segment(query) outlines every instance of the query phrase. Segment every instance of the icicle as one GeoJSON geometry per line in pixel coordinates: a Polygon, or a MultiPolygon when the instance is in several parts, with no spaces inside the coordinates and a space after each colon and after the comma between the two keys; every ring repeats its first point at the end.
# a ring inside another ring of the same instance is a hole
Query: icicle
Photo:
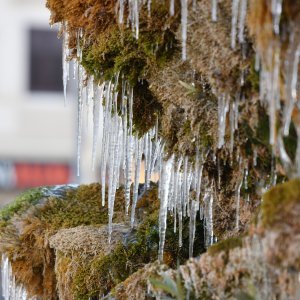
{"type": "Polygon", "coordinates": [[[154,171],[155,167],[155,165],[157,162],[157,160],[160,154],[162,148],[161,145],[161,140],[158,140],[158,141],[154,143],[155,147],[151,161],[150,174],[150,178],[151,176],[151,175],[154,171]]]}
{"type": "Polygon", "coordinates": [[[92,170],[96,169],[95,168],[96,154],[99,136],[100,117],[102,114],[102,103],[101,103],[103,95],[104,84],[103,84],[99,87],[95,84],[96,95],[95,96],[93,100],[93,137],[92,156],[92,170]]]}
{"type": "Polygon", "coordinates": [[[111,242],[112,224],[113,215],[114,203],[114,174],[114,169],[116,157],[115,156],[115,149],[117,140],[116,131],[117,123],[116,125],[116,120],[114,117],[112,121],[113,123],[110,129],[110,133],[111,141],[109,147],[109,152],[110,154],[108,166],[108,220],[109,218],[108,227],[109,236],[108,239],[109,243],[111,242]]]}
{"type": "Polygon", "coordinates": [[[238,130],[238,126],[239,112],[240,95],[240,93],[237,93],[235,98],[234,107],[234,120],[235,124],[234,125],[235,130],[238,130]]]}
{"type": "Polygon", "coordinates": [[[296,168],[296,174],[295,174],[299,179],[300,175],[300,126],[299,123],[296,127],[297,135],[297,147],[295,160],[296,164],[295,162],[296,168]]]}
{"type": "Polygon", "coordinates": [[[268,56],[270,60],[267,65],[263,65],[262,67],[260,79],[260,85],[261,89],[260,93],[261,101],[265,99],[267,100],[269,117],[270,121],[270,145],[274,146],[276,138],[276,120],[277,110],[280,106],[280,87],[279,82],[280,60],[280,49],[278,45],[272,48],[270,47],[268,51],[268,56]],[[268,67],[274,65],[271,72],[268,67]]]}
{"type": "Polygon", "coordinates": [[[188,9],[188,4],[187,0],[181,0],[181,21],[182,33],[182,59],[184,62],[187,58],[186,48],[187,34],[187,27],[188,9]]]}
{"type": "Polygon", "coordinates": [[[119,15],[118,22],[121,24],[123,24],[124,16],[124,1],[126,0],[119,0],[119,15]]]}
{"type": "Polygon", "coordinates": [[[295,104],[297,101],[297,95],[298,73],[299,62],[300,50],[300,35],[295,36],[294,31],[290,37],[290,46],[288,52],[288,57],[286,61],[287,67],[287,71],[286,93],[286,97],[287,97],[285,105],[284,114],[284,134],[286,137],[289,133],[290,124],[293,111],[295,104]]]}
{"type": "Polygon", "coordinates": [[[149,189],[150,185],[151,172],[151,168],[152,150],[152,141],[151,139],[153,135],[153,130],[150,131],[150,132],[146,134],[145,139],[145,147],[144,151],[145,163],[145,190],[149,189]]]}
{"type": "MultiPolygon", "coordinates": [[[[128,123],[129,121],[129,127],[126,142],[126,148],[125,150],[126,158],[125,185],[125,189],[126,209],[126,214],[128,214],[128,211],[130,203],[130,190],[132,182],[131,183],[132,171],[132,149],[133,143],[132,130],[133,110],[133,90],[134,89],[130,88],[129,95],[129,118],[128,123]]],[[[127,116],[126,118],[126,126],[127,124],[127,116]]]]}
{"type": "Polygon", "coordinates": [[[236,227],[235,225],[236,231],[239,231],[240,212],[240,192],[242,185],[243,181],[243,177],[241,174],[241,179],[238,179],[238,181],[236,185],[235,195],[236,205],[236,227]]]}
{"type": "Polygon", "coordinates": [[[74,59],[73,62],[73,78],[75,81],[76,77],[76,73],[78,70],[78,63],[76,59],[74,59]]]}
{"type": "Polygon", "coordinates": [[[202,180],[203,162],[203,153],[201,153],[201,158],[200,155],[199,149],[197,146],[196,151],[196,160],[194,172],[194,189],[196,192],[196,201],[200,201],[201,186],[202,180]]]}
{"type": "Polygon", "coordinates": [[[2,255],[1,260],[1,275],[2,291],[2,295],[4,299],[5,300],[24,300],[31,299],[33,300],[33,298],[29,298],[27,297],[27,293],[24,287],[23,286],[16,283],[15,277],[12,272],[12,268],[10,263],[9,260],[6,255],[2,255]]]}
{"type": "Polygon", "coordinates": [[[169,187],[171,176],[171,171],[174,159],[173,155],[168,161],[163,163],[161,182],[161,187],[160,185],[161,193],[160,203],[159,220],[159,248],[158,257],[161,262],[163,259],[163,252],[164,248],[166,231],[167,223],[167,215],[168,197],[169,187]]]}
{"type": "Polygon", "coordinates": [[[138,196],[138,187],[139,189],[140,176],[141,162],[143,151],[142,152],[144,140],[143,139],[137,140],[139,139],[136,139],[135,148],[135,174],[133,186],[133,198],[131,212],[131,227],[135,226],[134,225],[135,217],[135,212],[138,196]]]}
{"type": "Polygon", "coordinates": [[[9,261],[7,257],[3,255],[2,254],[1,263],[2,261],[1,268],[1,276],[2,290],[2,294],[5,300],[9,300],[9,296],[10,292],[9,290],[10,286],[10,282],[9,265],[9,261]]]}
{"type": "MultiPolygon", "coordinates": [[[[180,174],[180,170],[182,163],[182,156],[177,162],[177,164],[174,176],[174,193],[173,197],[174,205],[174,232],[176,232],[176,220],[177,220],[176,216],[177,210],[180,205],[181,208],[181,199],[180,194],[181,188],[180,174]]],[[[178,214],[179,215],[181,211],[181,209],[179,209],[178,214]]],[[[181,212],[181,216],[182,218],[182,214],[181,212]]]]}
{"type": "Polygon", "coordinates": [[[110,136],[109,132],[112,125],[111,122],[112,118],[111,117],[112,103],[111,86],[111,82],[109,81],[105,86],[105,100],[104,117],[103,136],[102,140],[101,161],[101,177],[102,199],[102,206],[106,205],[105,204],[105,198],[106,178],[107,163],[108,157],[110,140],[110,136]]]}
{"type": "Polygon", "coordinates": [[[197,201],[192,201],[191,206],[190,218],[189,229],[189,257],[192,257],[193,255],[194,241],[195,237],[196,225],[196,219],[197,213],[199,209],[199,202],[197,201]]]}
{"type": "Polygon", "coordinates": [[[196,9],[197,0],[193,0],[192,3],[192,8],[195,13],[196,9]]]}
{"type": "Polygon", "coordinates": [[[256,72],[259,72],[260,68],[260,58],[258,53],[256,51],[255,56],[255,66],[254,67],[256,72]]]}
{"type": "Polygon", "coordinates": [[[218,113],[219,127],[218,131],[219,135],[218,148],[220,149],[224,145],[224,141],[226,126],[226,118],[229,107],[229,97],[226,95],[224,94],[219,97],[218,98],[218,113]]]}
{"type": "Polygon", "coordinates": [[[205,217],[204,215],[205,221],[205,244],[206,248],[207,248],[213,244],[213,186],[209,189],[207,189],[204,195],[204,199],[203,199],[205,206],[205,217]]]}
{"type": "Polygon", "coordinates": [[[151,15],[151,7],[152,1],[150,0],[148,0],[147,5],[148,16],[150,19],[151,15]]]}
{"type": "Polygon", "coordinates": [[[239,21],[239,33],[238,37],[239,39],[239,43],[242,44],[245,42],[244,37],[244,30],[246,18],[247,10],[247,0],[241,0],[240,4],[239,21]]]}
{"type": "Polygon", "coordinates": [[[78,94],[77,123],[77,176],[80,176],[80,172],[81,152],[82,132],[82,125],[83,103],[82,99],[83,79],[83,70],[81,65],[78,65],[78,94]]]}
{"type": "Polygon", "coordinates": [[[276,163],[276,159],[274,153],[272,153],[271,167],[270,184],[271,186],[275,186],[277,181],[276,163]]]}
{"type": "Polygon", "coordinates": [[[76,47],[77,51],[77,57],[79,64],[82,60],[82,55],[81,40],[83,37],[83,32],[81,28],[80,28],[77,33],[77,43],[76,47]]]}
{"type": "Polygon", "coordinates": [[[183,215],[185,218],[186,214],[186,204],[188,196],[187,194],[188,176],[188,156],[184,157],[183,175],[183,185],[182,189],[183,189],[182,195],[182,199],[181,201],[183,209],[183,215]]]}
{"type": "Polygon", "coordinates": [[[236,106],[235,102],[232,102],[230,106],[230,156],[232,157],[233,150],[234,146],[234,142],[235,124],[235,104],[236,106]]]}
{"type": "Polygon", "coordinates": [[[174,206],[177,206],[175,205],[174,204],[174,191],[175,171],[175,164],[173,163],[171,170],[171,177],[169,186],[168,201],[168,209],[171,213],[173,215],[174,210],[174,206]]]}
{"type": "Polygon", "coordinates": [[[64,100],[65,105],[66,107],[67,99],[67,83],[69,79],[69,47],[68,49],[69,39],[67,29],[67,25],[65,24],[62,26],[64,27],[63,32],[63,47],[62,56],[63,74],[63,82],[64,100]]]}
{"type": "Polygon", "coordinates": [[[247,161],[243,164],[245,165],[244,170],[244,184],[245,190],[248,190],[248,174],[249,172],[248,167],[248,163],[247,161]]]}
{"type": "Polygon", "coordinates": [[[254,148],[253,153],[253,165],[254,167],[257,166],[257,159],[258,153],[257,155],[257,150],[258,149],[254,148]]]}
{"type": "Polygon", "coordinates": [[[130,1],[129,2],[129,18],[131,22],[132,30],[133,31],[135,31],[135,36],[137,40],[139,36],[139,0],[132,0],[130,1]]]}
{"type": "Polygon", "coordinates": [[[235,49],[236,44],[237,28],[238,10],[239,4],[239,0],[232,0],[232,12],[231,29],[231,48],[234,49],[235,49]]]}
{"type": "Polygon", "coordinates": [[[220,191],[221,187],[221,172],[220,163],[220,159],[218,156],[217,161],[217,166],[218,180],[218,188],[220,191]]]}
{"type": "Polygon", "coordinates": [[[190,195],[191,187],[193,180],[193,169],[191,165],[190,164],[188,171],[187,185],[186,194],[186,200],[185,204],[186,202],[187,212],[187,216],[190,217],[190,195]]]}
{"type": "MultiPolygon", "coordinates": [[[[150,133],[149,134],[149,140],[148,157],[148,164],[147,169],[148,173],[146,175],[147,178],[146,185],[147,190],[150,186],[150,184],[152,173],[153,170],[151,169],[152,163],[152,159],[155,159],[156,161],[156,157],[154,157],[154,147],[155,145],[153,140],[154,138],[155,133],[155,129],[152,129],[150,133]]],[[[155,165],[155,160],[154,163],[155,165]]]]}
{"type": "Polygon", "coordinates": [[[111,240],[112,227],[112,223],[114,212],[114,204],[115,200],[116,190],[119,184],[120,159],[120,149],[122,146],[122,137],[123,135],[121,118],[118,115],[118,110],[117,103],[118,93],[114,91],[114,87],[112,87],[111,93],[109,90],[109,95],[111,99],[109,107],[108,106],[108,111],[114,111],[113,116],[108,115],[108,119],[111,119],[111,125],[109,129],[110,140],[109,145],[109,149],[110,157],[108,165],[108,212],[109,222],[108,226],[109,236],[109,243],[111,240]]]}
{"type": "Polygon", "coordinates": [[[170,16],[174,16],[175,11],[174,7],[175,5],[174,4],[174,0],[170,0],[170,9],[169,7],[170,12],[170,16]]]}
{"type": "MultiPolygon", "coordinates": [[[[280,158],[283,164],[283,166],[286,172],[288,173],[291,171],[292,167],[292,163],[289,156],[286,151],[285,148],[283,139],[282,135],[282,131],[281,130],[278,136],[277,143],[278,141],[278,149],[280,158]]],[[[299,142],[299,137],[298,140],[299,142]]]]}
{"type": "Polygon", "coordinates": [[[198,170],[197,169],[197,174],[196,191],[196,200],[199,201],[200,201],[201,185],[202,181],[203,165],[203,158],[201,158],[198,170]]]}
{"type": "Polygon", "coordinates": [[[218,0],[211,0],[212,2],[211,14],[212,16],[212,21],[215,22],[217,21],[217,10],[218,0]]]}
{"type": "Polygon", "coordinates": [[[280,28],[279,25],[280,25],[280,21],[282,10],[282,0],[272,0],[271,6],[271,10],[273,17],[273,25],[274,33],[278,35],[279,33],[280,28]]]}

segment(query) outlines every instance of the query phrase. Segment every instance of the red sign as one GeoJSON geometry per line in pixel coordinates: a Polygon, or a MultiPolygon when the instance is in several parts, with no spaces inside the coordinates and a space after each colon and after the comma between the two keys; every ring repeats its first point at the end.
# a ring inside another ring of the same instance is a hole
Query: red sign
{"type": "Polygon", "coordinates": [[[15,163],[16,187],[19,188],[25,188],[41,186],[48,185],[56,185],[65,184],[69,183],[70,179],[71,171],[69,166],[64,164],[48,164],[26,163],[15,163]]]}

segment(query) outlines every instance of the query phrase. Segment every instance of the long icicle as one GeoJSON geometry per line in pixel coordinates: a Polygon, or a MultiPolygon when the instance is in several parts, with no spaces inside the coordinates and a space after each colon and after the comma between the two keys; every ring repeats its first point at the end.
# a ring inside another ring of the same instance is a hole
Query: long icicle
{"type": "Polygon", "coordinates": [[[181,0],[181,30],[182,30],[181,34],[182,40],[182,59],[184,62],[187,58],[186,42],[187,40],[187,27],[188,9],[188,1],[186,0],[181,0]]]}
{"type": "Polygon", "coordinates": [[[134,225],[135,219],[135,211],[138,198],[138,191],[140,179],[141,162],[143,151],[142,152],[144,140],[143,138],[141,139],[136,139],[135,152],[136,157],[135,158],[135,174],[133,188],[133,198],[131,212],[131,227],[135,226],[134,225]]]}
{"type": "Polygon", "coordinates": [[[189,227],[189,257],[192,257],[193,255],[194,242],[195,238],[196,224],[196,219],[197,213],[199,209],[199,202],[193,200],[191,204],[190,220],[189,227]]]}
{"type": "Polygon", "coordinates": [[[167,219],[168,199],[169,187],[171,176],[171,171],[174,159],[174,156],[170,156],[172,157],[167,161],[163,163],[161,185],[160,189],[161,189],[160,207],[159,216],[159,246],[158,257],[161,262],[163,259],[163,255],[165,240],[166,231],[167,223],[167,219]]]}

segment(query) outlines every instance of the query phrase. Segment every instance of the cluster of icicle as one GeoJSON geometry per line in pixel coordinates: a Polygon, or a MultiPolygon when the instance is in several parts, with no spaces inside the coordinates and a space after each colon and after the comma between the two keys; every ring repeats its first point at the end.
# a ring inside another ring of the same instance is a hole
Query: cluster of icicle
{"type": "MultiPolygon", "coordinates": [[[[277,151],[282,161],[287,172],[294,176],[300,177],[300,123],[294,123],[298,139],[297,149],[295,161],[292,162],[285,149],[283,141],[283,137],[289,135],[290,126],[292,121],[292,116],[293,112],[296,107],[300,108],[299,92],[298,87],[299,81],[298,77],[300,50],[300,33],[296,24],[291,24],[291,29],[288,38],[288,48],[283,56],[281,50],[280,37],[268,47],[268,52],[267,56],[261,59],[262,63],[260,67],[260,99],[262,103],[267,105],[270,123],[270,143],[273,147],[273,151],[277,151]],[[285,101],[282,105],[280,102],[280,86],[284,86],[285,101]],[[281,128],[277,131],[278,117],[281,113],[282,110],[281,128]],[[286,76],[282,76],[282,71],[286,76]]],[[[272,0],[273,29],[274,34],[279,36],[280,32],[280,26],[279,26],[282,10],[282,0],[272,0]]]]}
{"type": "MultiPolygon", "coordinates": [[[[81,49],[77,48],[78,60],[75,64],[75,72],[78,76],[78,145],[77,154],[78,176],[79,172],[83,121],[83,114],[88,113],[87,120],[93,120],[93,132],[92,165],[96,166],[96,155],[100,156],[100,168],[102,191],[102,205],[105,205],[106,194],[107,194],[109,222],[109,236],[111,236],[115,197],[117,190],[122,183],[124,187],[125,199],[125,214],[130,213],[131,226],[135,226],[135,210],[139,195],[139,189],[141,170],[144,169],[144,176],[145,180],[144,191],[150,187],[150,180],[154,173],[159,177],[159,198],[161,202],[159,221],[160,242],[159,247],[159,258],[162,260],[168,211],[174,216],[174,232],[178,229],[180,247],[182,243],[182,223],[184,217],[190,216],[190,256],[192,256],[195,236],[196,217],[198,210],[205,223],[206,245],[207,247],[213,243],[213,210],[214,188],[213,183],[207,183],[203,195],[203,200],[199,206],[200,198],[203,166],[206,156],[198,149],[195,163],[189,162],[188,157],[176,158],[165,153],[162,139],[158,135],[158,121],[156,126],[141,137],[133,134],[133,110],[134,94],[132,88],[119,73],[112,80],[97,84],[92,77],[87,78],[84,70],[80,64],[81,49]],[[193,191],[195,196],[191,198],[193,191]]],[[[69,76],[68,48],[67,34],[65,29],[63,78],[65,91],[69,76]]]]}
{"type": "MultiPolygon", "coordinates": [[[[87,77],[83,68],[80,63],[82,56],[79,40],[84,36],[81,30],[78,34],[77,53],[78,57],[74,64],[74,74],[78,73],[78,141],[77,162],[79,174],[83,119],[82,115],[86,111],[92,113],[88,119],[93,119],[93,143],[92,158],[94,167],[96,159],[96,153],[100,152],[100,167],[102,190],[102,204],[105,205],[105,196],[107,188],[109,215],[109,231],[111,235],[116,191],[120,185],[124,184],[127,215],[131,204],[131,226],[135,224],[135,209],[138,199],[140,177],[142,160],[145,166],[145,189],[149,188],[151,177],[153,173],[159,174],[159,198],[161,203],[159,221],[160,243],[158,256],[162,259],[164,244],[168,211],[174,216],[174,231],[178,229],[180,246],[182,242],[182,219],[186,216],[190,216],[190,255],[192,255],[195,232],[196,215],[198,211],[205,224],[206,246],[210,245],[214,242],[212,213],[216,187],[214,183],[206,182],[205,187],[201,188],[203,165],[207,155],[198,149],[195,163],[188,162],[188,157],[180,157],[170,156],[164,152],[163,142],[158,136],[158,130],[157,126],[141,137],[133,135],[133,107],[134,97],[133,90],[118,73],[113,80],[97,85],[91,76],[86,83],[87,77]],[[122,85],[121,96],[116,87],[122,85]],[[121,98],[121,105],[117,100],[121,98]],[[133,191],[131,200],[131,187],[133,191]]],[[[270,141],[273,145],[275,141],[275,132],[276,112],[279,108],[279,71],[280,63],[278,49],[274,48],[271,57],[275,57],[275,67],[271,73],[268,68],[261,66],[261,100],[268,103],[271,129],[270,141]]],[[[218,98],[219,137],[218,148],[224,147],[227,115],[229,113],[230,135],[229,149],[232,157],[234,145],[234,135],[238,127],[238,122],[240,94],[233,101],[227,94],[221,94],[218,98]]],[[[287,67],[290,69],[286,92],[290,94],[290,102],[286,103],[284,116],[285,124],[283,132],[287,135],[291,117],[292,109],[296,103],[296,91],[299,54],[299,44],[297,36],[292,36],[287,67]]],[[[139,12],[141,7],[147,3],[149,17],[151,13],[151,0],[120,0],[116,9],[119,22],[131,27],[137,39],[139,35],[139,12]],[[126,21],[124,17],[125,6],[130,10],[126,21]]],[[[242,46],[244,42],[244,31],[247,9],[247,0],[232,0],[232,29],[231,48],[236,48],[236,38],[242,46]]],[[[241,166],[241,172],[236,185],[236,229],[239,230],[239,210],[240,192],[243,181],[247,190],[248,164],[237,154],[237,160],[241,166]]],[[[187,58],[186,48],[188,13],[188,0],[181,0],[182,44],[182,60],[187,58]]],[[[63,74],[64,92],[66,99],[66,89],[70,71],[68,59],[69,54],[67,29],[64,28],[63,74]]],[[[281,9],[281,0],[274,0],[274,31],[278,34],[281,9]]],[[[278,138],[281,157],[287,165],[291,163],[283,145],[282,139],[278,138]]],[[[212,21],[217,21],[217,0],[212,0],[212,21]]],[[[170,15],[174,15],[174,0],[170,0],[170,15]]],[[[300,157],[300,145],[298,145],[297,157],[300,157]]],[[[259,60],[255,66],[259,70],[259,60]]],[[[241,86],[245,82],[242,75],[241,86]]],[[[300,158],[297,165],[300,171],[300,158]]],[[[300,136],[300,127],[297,132],[300,136]]]]}
{"type": "MultiPolygon", "coordinates": [[[[273,18],[273,32],[279,38],[270,43],[266,57],[261,57],[261,53],[257,53],[256,57],[255,70],[260,72],[260,100],[263,106],[267,106],[270,123],[270,144],[272,145],[274,155],[279,155],[281,160],[288,175],[300,177],[300,123],[295,125],[298,138],[296,157],[294,162],[292,162],[285,149],[283,137],[288,136],[292,119],[293,112],[296,107],[300,108],[298,84],[299,84],[298,76],[300,52],[300,33],[296,24],[291,24],[291,30],[288,34],[289,45],[284,58],[282,57],[280,40],[279,36],[280,32],[280,21],[282,10],[282,0],[271,0],[271,11],[273,18]],[[282,107],[280,100],[281,93],[280,88],[281,84],[284,86],[285,102],[282,107]],[[277,131],[278,121],[281,121],[282,127],[277,131]],[[281,120],[276,119],[282,114],[281,120]],[[282,72],[286,75],[282,78],[282,72]]],[[[247,10],[247,0],[232,0],[232,34],[231,45],[233,49],[236,47],[237,24],[239,29],[238,40],[242,45],[244,42],[244,29],[247,10]]]]}
{"type": "MultiPolygon", "coordinates": [[[[149,188],[153,173],[158,174],[159,182],[159,197],[160,201],[159,228],[160,239],[159,246],[159,258],[162,259],[166,232],[167,216],[169,212],[174,217],[174,231],[178,231],[180,247],[182,243],[182,226],[183,218],[187,216],[190,218],[190,238],[189,253],[192,257],[195,235],[196,218],[198,211],[205,226],[205,243],[207,248],[214,242],[213,227],[213,205],[216,192],[216,186],[206,178],[204,187],[201,187],[203,168],[207,154],[197,149],[196,160],[193,164],[187,157],[170,157],[164,151],[163,142],[158,136],[158,125],[140,138],[133,134],[133,105],[134,97],[133,90],[118,73],[113,80],[98,85],[94,82],[92,77],[87,78],[85,71],[81,65],[82,52],[79,41],[83,35],[82,31],[78,31],[77,59],[74,63],[74,79],[77,72],[78,84],[78,126],[77,173],[80,174],[80,161],[83,120],[83,113],[89,114],[87,120],[93,120],[93,132],[92,165],[95,166],[97,153],[100,152],[100,168],[102,191],[102,205],[105,205],[106,189],[108,202],[109,220],[109,236],[111,236],[114,211],[115,194],[120,185],[124,185],[125,199],[125,214],[131,213],[130,220],[133,227],[135,223],[135,210],[138,198],[142,159],[144,161],[145,179],[145,191],[149,188]],[[118,84],[122,86],[121,98],[117,88],[118,84]],[[119,96],[121,100],[121,104],[117,101],[119,96]],[[131,188],[133,192],[131,200],[131,188]]],[[[239,97],[231,103],[228,95],[224,94],[219,97],[219,148],[223,148],[227,113],[229,112],[231,130],[230,151],[231,155],[233,150],[234,133],[238,125],[238,115],[239,97]]],[[[65,100],[70,71],[68,58],[69,54],[67,29],[64,23],[63,62],[63,79],[65,100]]],[[[134,0],[129,3],[129,15],[127,23],[132,25],[138,39],[138,17],[141,1],[134,0]]],[[[182,0],[182,31],[183,51],[182,58],[186,59],[186,44],[187,16],[188,9],[186,0],[182,0]]],[[[238,180],[236,191],[236,204],[237,210],[236,223],[237,231],[239,227],[239,203],[242,180],[238,180]]],[[[119,22],[124,23],[124,1],[119,1],[119,22]]],[[[170,1],[170,14],[174,15],[174,1],[170,1]]],[[[149,15],[151,10],[151,1],[148,1],[149,15]]],[[[240,176],[243,179],[243,171],[240,176]]],[[[213,15],[217,15],[214,10],[213,15]]]]}
{"type": "Polygon", "coordinates": [[[167,155],[164,151],[163,142],[158,135],[158,125],[141,137],[135,136],[133,132],[133,105],[134,97],[133,90],[120,76],[116,76],[114,80],[105,82],[99,85],[93,82],[93,78],[88,79],[88,83],[84,86],[82,82],[86,79],[82,67],[78,65],[79,74],[78,129],[78,166],[80,161],[80,146],[82,130],[83,112],[90,112],[89,118],[93,120],[93,144],[92,155],[93,165],[95,165],[96,153],[100,151],[100,168],[102,191],[102,205],[105,205],[106,194],[107,194],[109,222],[109,236],[111,236],[115,197],[117,190],[122,183],[124,187],[125,199],[125,214],[130,213],[131,226],[135,226],[135,210],[139,195],[139,189],[141,170],[144,169],[145,175],[144,191],[150,187],[150,181],[154,173],[159,176],[159,198],[161,202],[159,222],[160,243],[159,250],[159,257],[163,258],[163,252],[168,210],[173,216],[175,221],[174,226],[174,232],[178,229],[180,247],[182,243],[182,221],[185,216],[190,216],[190,253],[192,257],[195,234],[196,216],[199,209],[201,218],[205,220],[206,228],[206,246],[212,245],[213,239],[213,224],[212,211],[214,194],[212,185],[205,189],[203,200],[203,205],[199,205],[204,155],[197,151],[196,162],[193,164],[188,161],[188,157],[181,157],[176,160],[174,156],[166,160],[167,155]],[[122,93],[120,96],[116,88],[120,83],[122,87],[122,93]],[[195,195],[194,200],[189,196],[194,191],[195,195]],[[118,104],[118,98],[121,98],[121,104],[118,104]],[[86,106],[92,109],[82,109],[86,106]],[[142,160],[144,165],[142,169],[142,160]]]}
{"type": "Polygon", "coordinates": [[[190,221],[189,236],[189,255],[192,256],[195,236],[196,218],[198,211],[200,214],[200,219],[204,220],[205,228],[205,243],[207,248],[214,242],[213,227],[213,203],[215,195],[215,188],[214,183],[210,183],[206,177],[205,182],[202,188],[202,182],[203,166],[208,153],[201,152],[197,150],[196,159],[195,163],[190,163],[188,156],[176,158],[173,154],[170,158],[159,163],[159,171],[160,175],[159,188],[160,210],[159,217],[159,233],[160,237],[159,258],[163,258],[163,251],[167,226],[167,217],[168,211],[174,218],[174,232],[176,232],[178,226],[179,244],[180,248],[182,245],[182,240],[183,218],[188,216],[190,221]],[[200,194],[205,191],[201,202],[200,200],[200,194]]]}
{"type": "Polygon", "coordinates": [[[4,255],[2,255],[1,262],[1,277],[2,291],[2,295],[5,300],[29,300],[25,289],[23,286],[16,283],[15,276],[13,275],[11,265],[8,258],[4,255]]]}
{"type": "MultiPolygon", "coordinates": [[[[270,121],[270,144],[273,146],[274,154],[278,153],[288,174],[300,176],[300,125],[296,126],[298,138],[298,143],[296,161],[292,162],[284,147],[283,136],[289,135],[292,114],[296,104],[299,108],[300,103],[297,91],[299,58],[300,54],[300,33],[295,24],[289,35],[289,47],[284,61],[281,60],[280,47],[280,42],[272,43],[269,48],[267,57],[269,61],[260,66],[259,54],[257,54],[257,60],[255,65],[256,71],[260,71],[260,99],[263,105],[267,105],[270,121]],[[281,68],[285,68],[286,77],[284,81],[286,101],[284,105],[283,112],[282,128],[277,132],[276,128],[278,112],[281,110],[280,97],[280,73],[281,68]]],[[[244,35],[248,4],[248,0],[232,0],[231,48],[235,50],[237,38],[243,48],[245,41],[244,35]]],[[[127,20],[127,27],[130,23],[137,39],[139,31],[139,12],[142,6],[147,5],[149,17],[151,14],[151,0],[121,0],[117,9],[120,24],[124,22],[124,7],[127,2],[129,13],[127,20]]],[[[182,57],[183,61],[187,59],[187,51],[186,47],[187,35],[188,13],[188,0],[180,0],[181,6],[181,27],[182,57]]],[[[228,110],[229,102],[224,101],[224,95],[221,95],[219,101],[219,149],[224,143],[226,116],[228,110]]],[[[276,35],[280,35],[280,21],[282,10],[282,0],[271,0],[271,10],[273,17],[273,30],[276,35]]],[[[213,22],[216,22],[218,18],[218,0],[211,0],[211,17],[213,22]]],[[[169,10],[172,17],[175,13],[175,0],[170,0],[170,5],[169,10]]],[[[192,7],[196,6],[196,0],[192,0],[192,7]]],[[[243,78],[241,78],[241,85],[243,85],[243,78]]]]}

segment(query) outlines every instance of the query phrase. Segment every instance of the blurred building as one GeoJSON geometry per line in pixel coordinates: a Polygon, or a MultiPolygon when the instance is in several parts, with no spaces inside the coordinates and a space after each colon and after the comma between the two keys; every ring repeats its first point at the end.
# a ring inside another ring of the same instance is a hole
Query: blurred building
{"type": "Polygon", "coordinates": [[[0,0],[0,64],[1,68],[0,83],[0,203],[9,200],[9,195],[11,191],[42,185],[62,184],[77,180],[74,174],[74,167],[76,148],[76,134],[75,105],[70,104],[65,107],[63,96],[61,59],[62,61],[61,41],[57,39],[57,30],[49,28],[49,13],[45,6],[45,1],[35,0],[0,0]]]}

